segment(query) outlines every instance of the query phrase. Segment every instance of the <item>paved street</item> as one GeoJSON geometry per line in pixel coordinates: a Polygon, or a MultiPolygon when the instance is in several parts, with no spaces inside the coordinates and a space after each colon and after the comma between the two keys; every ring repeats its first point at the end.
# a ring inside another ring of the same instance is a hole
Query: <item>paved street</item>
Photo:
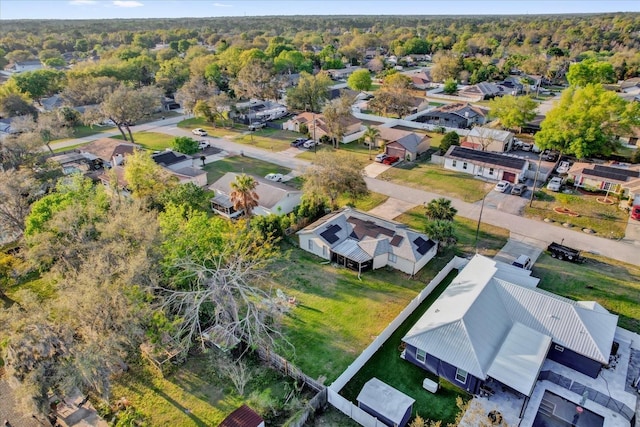
{"type": "MultiPolygon", "coordinates": [[[[543,246],[553,241],[560,242],[579,249],[636,265],[640,264],[640,240],[624,239],[617,241],[599,237],[556,225],[529,219],[500,210],[500,203],[494,206],[486,204],[482,214],[482,222],[508,229],[512,232],[539,242],[543,246]]],[[[231,153],[238,153],[280,165],[302,173],[310,162],[294,157],[300,150],[294,148],[279,152],[268,152],[252,146],[235,143],[227,139],[207,137],[212,145],[231,153]]],[[[412,188],[367,176],[365,180],[370,190],[399,200],[404,205],[394,210],[399,212],[406,206],[420,205],[443,195],[412,188]]],[[[133,131],[154,131],[179,136],[192,135],[189,131],[177,128],[176,124],[185,117],[172,118],[136,126],[133,131]]],[[[449,197],[460,216],[477,221],[481,210],[481,202],[469,203],[449,197]]],[[[105,133],[62,143],[52,144],[53,148],[75,145],[118,133],[117,129],[115,132],[105,133]]],[[[392,209],[388,206],[384,208],[388,213],[392,209]]]]}

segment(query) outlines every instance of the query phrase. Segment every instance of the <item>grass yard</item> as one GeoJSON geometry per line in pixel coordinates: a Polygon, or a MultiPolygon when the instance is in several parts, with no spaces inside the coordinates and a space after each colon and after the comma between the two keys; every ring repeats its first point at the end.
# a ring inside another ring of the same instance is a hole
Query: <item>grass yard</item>
{"type": "MultiPolygon", "coordinates": [[[[146,132],[134,132],[133,135],[135,143],[140,144],[144,148],[148,150],[157,151],[161,151],[172,147],[172,142],[175,137],[167,134],[152,132],[146,132]]],[[[122,135],[117,135],[111,138],[123,140],[122,135]]]]}
{"type": "Polygon", "coordinates": [[[640,333],[640,286],[640,266],[628,264],[590,254],[582,254],[587,258],[584,264],[575,264],[555,259],[545,253],[538,259],[533,268],[532,276],[542,278],[538,287],[574,300],[596,301],[612,313],[619,315],[619,326],[637,333],[640,333]]]}
{"type": "Polygon", "coordinates": [[[191,118],[180,121],[177,126],[181,128],[190,130],[196,128],[202,128],[206,130],[211,137],[224,138],[233,138],[236,136],[241,135],[243,131],[246,131],[246,126],[235,124],[231,128],[225,127],[214,127],[203,118],[191,118]]]}
{"type": "Polygon", "coordinates": [[[233,138],[233,141],[238,143],[250,145],[266,150],[275,151],[282,151],[287,150],[290,146],[291,141],[301,136],[301,134],[294,132],[269,128],[263,128],[256,131],[238,135],[233,138]]]}
{"type": "Polygon", "coordinates": [[[329,384],[341,374],[384,328],[450,259],[451,254],[435,257],[413,281],[407,275],[392,269],[381,269],[364,273],[359,280],[356,272],[343,268],[336,268],[324,260],[298,248],[291,247],[288,251],[288,257],[277,265],[275,271],[284,271],[278,279],[286,293],[296,296],[298,304],[285,321],[285,335],[295,348],[295,354],[285,355],[311,377],[326,379],[325,384],[329,384]]]}
{"type": "Polygon", "coordinates": [[[203,169],[207,172],[208,178],[207,182],[211,184],[228,172],[245,173],[260,176],[264,176],[269,173],[277,173],[288,174],[291,170],[274,164],[251,158],[243,156],[231,156],[221,160],[207,164],[203,169]]]}
{"type": "Polygon", "coordinates": [[[461,396],[465,399],[469,398],[464,392],[445,381],[440,381],[441,388],[435,395],[423,389],[422,381],[426,376],[437,382],[438,378],[424,370],[400,358],[400,346],[402,338],[445,289],[457,274],[457,270],[453,270],[443,281],[407,319],[392,335],[364,366],[341,391],[342,395],[353,402],[364,385],[370,378],[375,377],[417,400],[413,406],[412,416],[418,414],[422,417],[434,420],[442,420],[444,424],[454,422],[458,409],[456,405],[456,397],[461,396]]]}
{"type": "Polygon", "coordinates": [[[590,228],[602,237],[618,239],[624,237],[627,224],[628,213],[617,208],[617,202],[610,206],[596,202],[596,197],[603,197],[604,195],[595,195],[579,193],[569,194],[557,193],[542,189],[544,196],[533,203],[533,207],[526,206],[524,212],[526,217],[538,219],[551,218],[560,226],[567,222],[578,228],[590,228]],[[579,214],[578,218],[558,213],[553,210],[557,207],[563,207],[579,214]]]}
{"type": "Polygon", "coordinates": [[[445,196],[458,198],[468,202],[475,202],[481,200],[492,185],[474,178],[470,175],[445,169],[441,166],[429,163],[429,161],[419,161],[410,163],[404,162],[383,172],[378,178],[390,181],[395,183],[441,194],[445,196]]]}
{"type": "Polygon", "coordinates": [[[270,404],[277,401],[284,401],[291,388],[289,384],[292,380],[283,377],[274,371],[253,365],[253,374],[245,390],[244,396],[240,396],[228,380],[217,375],[211,367],[211,363],[204,354],[190,357],[186,363],[176,368],[175,371],[163,377],[144,364],[132,365],[126,376],[117,379],[112,392],[115,401],[124,397],[144,416],[150,426],[210,426],[220,424],[226,416],[245,402],[255,410],[267,416],[271,413],[270,404]]]}
{"type": "Polygon", "coordinates": [[[78,148],[88,144],[88,142],[84,142],[82,143],[81,143],[70,146],[61,147],[53,150],[54,153],[59,153],[74,150],[78,148]]]}
{"type": "MultiPolygon", "coordinates": [[[[509,237],[509,230],[483,223],[480,228],[478,235],[478,253],[490,257],[494,257],[506,243],[509,237]]],[[[458,239],[455,249],[455,253],[460,256],[468,256],[475,253],[475,238],[477,226],[477,222],[457,215],[454,220],[455,224],[456,235],[458,239]]],[[[424,230],[426,220],[423,207],[419,206],[410,210],[395,218],[394,220],[408,225],[409,227],[419,231],[424,230]]]]}
{"type": "MultiPolygon", "coordinates": [[[[357,200],[353,203],[353,207],[359,210],[364,211],[368,211],[385,202],[388,198],[388,196],[378,193],[373,192],[369,192],[369,194],[365,197],[357,200]]],[[[346,197],[342,196],[337,199],[337,205],[340,206],[350,205],[351,201],[346,197]]]]}

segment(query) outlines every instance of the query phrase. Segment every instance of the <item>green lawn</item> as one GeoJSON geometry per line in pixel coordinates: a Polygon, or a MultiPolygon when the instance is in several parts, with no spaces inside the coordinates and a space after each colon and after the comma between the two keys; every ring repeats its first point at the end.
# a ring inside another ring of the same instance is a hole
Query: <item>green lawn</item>
{"type": "Polygon", "coordinates": [[[67,151],[74,150],[80,147],[88,144],[88,142],[82,142],[84,143],[75,144],[75,145],[58,148],[53,150],[54,152],[55,153],[59,153],[67,151]]]}
{"type": "Polygon", "coordinates": [[[602,237],[613,238],[623,238],[626,230],[628,213],[617,208],[617,202],[610,206],[596,202],[596,197],[603,197],[604,194],[595,195],[578,193],[570,194],[557,193],[544,189],[540,192],[541,197],[533,202],[533,207],[526,206],[524,213],[526,217],[538,219],[551,218],[560,226],[567,222],[578,228],[590,228],[602,237]],[[557,207],[567,208],[580,215],[576,217],[558,213],[553,210],[557,207]]]}
{"type": "Polygon", "coordinates": [[[456,405],[456,397],[460,396],[465,399],[469,397],[463,391],[444,380],[440,381],[441,389],[436,393],[430,393],[422,388],[422,381],[426,376],[437,382],[438,378],[424,370],[400,358],[400,346],[402,338],[444,290],[457,274],[457,270],[453,270],[443,281],[407,319],[341,391],[342,395],[353,402],[366,382],[373,377],[377,378],[395,388],[412,397],[416,400],[413,406],[412,416],[418,414],[422,417],[434,420],[442,420],[444,424],[454,422],[458,409],[456,405]]]}
{"type": "MultiPolygon", "coordinates": [[[[170,135],[154,132],[146,132],[134,132],[133,135],[135,143],[140,144],[144,148],[148,150],[157,151],[161,151],[172,147],[172,143],[175,137],[170,135]]],[[[123,139],[122,135],[116,135],[111,138],[118,139],[123,139]]]]}
{"type": "MultiPolygon", "coordinates": [[[[353,203],[353,207],[359,210],[364,211],[368,211],[385,202],[388,198],[388,196],[378,193],[373,192],[369,192],[369,194],[365,197],[357,200],[353,203]]],[[[338,198],[337,203],[338,206],[343,206],[348,205],[352,202],[346,197],[342,196],[338,198]]]]}
{"type": "Polygon", "coordinates": [[[274,164],[251,158],[243,156],[231,156],[219,161],[213,162],[206,165],[203,169],[207,171],[208,177],[207,183],[211,184],[228,172],[245,173],[260,176],[264,176],[269,173],[277,173],[288,174],[291,170],[274,164]]]}
{"type": "Polygon", "coordinates": [[[301,134],[299,133],[283,130],[267,128],[263,128],[254,132],[250,132],[235,136],[232,141],[239,143],[250,145],[266,150],[275,151],[283,151],[289,148],[291,141],[301,136],[301,134]]]}
{"type": "Polygon", "coordinates": [[[636,333],[640,333],[640,279],[640,266],[627,264],[610,259],[583,253],[587,261],[581,265],[555,259],[545,253],[538,259],[533,268],[532,276],[542,278],[538,287],[574,300],[596,301],[608,310],[620,316],[618,325],[636,333]]]}
{"type": "Polygon", "coordinates": [[[458,198],[468,202],[475,202],[481,200],[484,195],[490,189],[491,185],[479,180],[468,174],[444,169],[442,166],[432,164],[427,160],[409,163],[404,162],[383,172],[378,178],[420,189],[441,194],[445,196],[458,198]]]}
{"type": "Polygon", "coordinates": [[[253,365],[254,372],[245,390],[244,396],[240,396],[228,380],[218,376],[211,367],[211,362],[203,355],[190,356],[188,361],[164,377],[146,365],[132,364],[127,374],[117,379],[113,388],[114,401],[124,397],[142,414],[146,417],[149,426],[211,426],[220,424],[227,415],[244,403],[265,416],[270,416],[271,411],[267,402],[284,401],[291,388],[290,379],[284,378],[274,371],[253,365]]]}

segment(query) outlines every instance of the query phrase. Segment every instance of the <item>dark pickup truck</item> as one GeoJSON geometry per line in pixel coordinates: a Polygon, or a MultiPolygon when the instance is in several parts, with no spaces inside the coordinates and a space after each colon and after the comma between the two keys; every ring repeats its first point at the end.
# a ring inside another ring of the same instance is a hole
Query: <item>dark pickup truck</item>
{"type": "Polygon", "coordinates": [[[573,262],[584,262],[584,257],[580,256],[580,251],[570,247],[554,242],[548,246],[547,250],[553,258],[557,258],[560,260],[565,260],[573,262]]]}

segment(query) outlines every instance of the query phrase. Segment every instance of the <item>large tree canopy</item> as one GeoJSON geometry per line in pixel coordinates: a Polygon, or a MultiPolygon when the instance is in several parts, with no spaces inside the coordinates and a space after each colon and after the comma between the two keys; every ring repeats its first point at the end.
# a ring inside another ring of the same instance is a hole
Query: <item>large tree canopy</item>
{"type": "Polygon", "coordinates": [[[608,62],[598,61],[592,57],[581,62],[575,63],[570,65],[566,77],[570,84],[583,87],[588,84],[605,83],[614,83],[616,80],[615,72],[612,64],[608,62]]]}
{"type": "Polygon", "coordinates": [[[627,102],[615,93],[604,89],[601,84],[589,84],[584,87],[571,86],[564,91],[560,99],[549,112],[541,125],[541,131],[536,134],[535,139],[536,144],[542,149],[553,149],[582,158],[601,155],[608,155],[616,148],[618,135],[630,132],[632,127],[640,122],[640,104],[627,102]]]}
{"type": "Polygon", "coordinates": [[[360,160],[349,153],[320,151],[315,157],[313,165],[307,168],[304,177],[304,183],[303,190],[307,199],[327,199],[331,206],[335,208],[338,197],[344,194],[353,200],[368,194],[368,190],[364,178],[363,164],[360,160]]]}
{"type": "Polygon", "coordinates": [[[501,126],[507,129],[519,130],[529,121],[535,118],[536,113],[537,103],[529,96],[514,96],[509,95],[495,98],[489,102],[489,115],[490,117],[499,119],[501,126]]]}

